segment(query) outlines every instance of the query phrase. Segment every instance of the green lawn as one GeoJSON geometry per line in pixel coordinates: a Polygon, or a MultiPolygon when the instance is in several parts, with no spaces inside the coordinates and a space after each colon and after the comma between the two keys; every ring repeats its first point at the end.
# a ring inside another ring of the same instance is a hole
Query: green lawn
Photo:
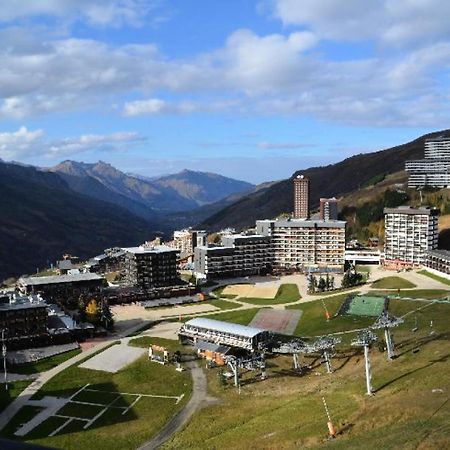
{"type": "Polygon", "coordinates": [[[275,298],[245,298],[241,297],[240,300],[247,303],[258,305],[267,305],[287,303],[291,303],[297,301],[301,298],[298,288],[297,284],[282,284],[279,288],[275,298]]]}
{"type": "Polygon", "coordinates": [[[21,381],[8,382],[8,390],[5,389],[5,385],[2,383],[0,383],[0,411],[2,411],[29,385],[33,381],[27,380],[21,381]]]}
{"type": "Polygon", "coordinates": [[[373,295],[394,297],[394,298],[398,296],[403,297],[415,298],[434,299],[445,298],[449,295],[450,291],[444,290],[433,290],[413,289],[415,290],[400,291],[400,293],[395,292],[391,291],[384,291],[380,290],[374,291],[369,291],[367,295],[373,295]]]}
{"type": "Polygon", "coordinates": [[[416,287],[416,285],[400,277],[394,276],[389,276],[376,281],[372,285],[373,288],[382,289],[407,289],[416,287]]]}
{"type": "MultiPolygon", "coordinates": [[[[211,394],[220,400],[217,404],[204,408],[192,418],[190,422],[165,445],[163,449],[209,449],[225,447],[235,449],[289,449],[299,448],[376,449],[419,448],[436,450],[450,447],[450,409],[448,403],[450,360],[448,356],[448,336],[430,338],[427,328],[421,328],[415,333],[405,327],[404,336],[394,329],[394,340],[398,348],[399,359],[389,362],[376,346],[370,352],[373,375],[372,381],[377,394],[372,397],[365,396],[364,360],[360,349],[339,347],[332,361],[335,372],[328,375],[319,361],[306,357],[303,364],[313,364],[312,370],[299,375],[292,372],[292,359],[282,356],[268,359],[268,379],[260,382],[255,373],[245,373],[240,393],[231,386],[222,387],[218,381],[216,368],[207,372],[211,394]],[[327,421],[322,402],[322,395],[326,398],[332,419],[339,433],[335,440],[327,441],[327,421]],[[419,347],[420,351],[413,353],[412,349],[419,347]]],[[[438,305],[442,310],[424,313],[427,321],[436,314],[449,318],[450,305],[438,305]]],[[[329,299],[327,305],[336,309],[338,301],[329,299]]],[[[314,302],[300,306],[316,305],[321,302],[314,302]]]]}
{"type": "MultiPolygon", "coordinates": [[[[130,393],[168,395],[186,395],[178,405],[171,399],[142,397],[134,407],[126,414],[122,416],[122,410],[110,409],[89,428],[85,430],[81,429],[82,422],[75,423],[54,437],[48,437],[49,432],[56,428],[55,418],[52,417],[50,423],[46,423],[26,437],[27,442],[54,448],[80,449],[134,449],[150,438],[188,401],[192,388],[190,372],[177,372],[173,366],[164,366],[148,361],[146,355],[114,374],[105,372],[83,369],[75,365],[68,368],[54,377],[40,389],[35,398],[46,396],[68,396],[89,382],[91,389],[116,393],[130,393]]],[[[71,404],[66,406],[64,411],[71,415],[90,417],[98,411],[98,407],[84,408],[80,405],[71,404]]],[[[0,434],[4,437],[14,439],[13,430],[25,420],[13,418],[13,423],[0,434]]],[[[98,393],[83,392],[85,401],[95,401],[98,393]]],[[[131,397],[124,394],[121,404],[128,405],[131,401],[131,397]]],[[[22,415],[34,416],[28,409],[24,412],[18,412],[22,415]]]]}
{"type": "Polygon", "coordinates": [[[149,336],[142,336],[129,341],[129,345],[136,347],[147,348],[151,345],[158,345],[166,348],[172,352],[185,349],[186,347],[182,346],[179,342],[175,340],[155,337],[149,336]]]}
{"type": "Polygon", "coordinates": [[[55,367],[65,361],[81,353],[81,349],[76,349],[68,352],[57,355],[47,358],[41,360],[36,362],[32,362],[16,365],[14,365],[9,368],[10,372],[20,374],[32,374],[47,371],[55,367]]]}
{"type": "Polygon", "coordinates": [[[342,303],[349,294],[341,294],[335,296],[325,297],[323,300],[331,317],[329,321],[326,320],[325,310],[321,299],[320,300],[292,305],[287,306],[288,309],[299,309],[303,312],[294,334],[300,336],[317,336],[365,327],[373,323],[375,319],[361,316],[336,316],[342,303]]]}
{"type": "MultiPolygon", "coordinates": [[[[261,308],[252,308],[250,309],[245,309],[233,311],[227,311],[219,313],[205,315],[204,317],[210,318],[216,320],[220,320],[222,321],[235,323],[244,325],[248,325],[252,320],[256,314],[261,308]]],[[[188,318],[183,321],[189,320],[188,318]]]]}
{"type": "Polygon", "coordinates": [[[209,300],[207,303],[211,305],[219,308],[223,310],[231,309],[240,307],[240,304],[221,299],[216,299],[218,300],[209,300]]]}
{"type": "Polygon", "coordinates": [[[439,276],[426,270],[421,270],[416,273],[418,273],[440,282],[442,283],[450,286],[450,280],[446,278],[439,276]]]}

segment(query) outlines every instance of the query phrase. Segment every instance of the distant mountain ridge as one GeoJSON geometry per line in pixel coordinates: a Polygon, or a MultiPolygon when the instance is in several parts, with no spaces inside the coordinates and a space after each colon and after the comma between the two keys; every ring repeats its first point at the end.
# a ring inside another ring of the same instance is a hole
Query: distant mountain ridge
{"type": "Polygon", "coordinates": [[[230,195],[252,189],[253,185],[249,183],[221,176],[216,174],[184,170],[180,173],[152,179],[126,174],[107,163],[100,161],[94,164],[89,164],[67,160],[48,170],[57,173],[76,191],[99,199],[116,203],[145,218],[154,217],[161,214],[192,210],[210,203],[216,202],[230,195]],[[130,202],[129,207],[126,202],[130,202]]]}
{"type": "Polygon", "coordinates": [[[74,192],[59,175],[31,167],[22,166],[2,162],[0,166],[0,281],[6,277],[35,272],[37,268],[42,268],[59,258],[66,252],[84,258],[91,256],[108,247],[117,246],[137,245],[147,239],[151,239],[159,228],[159,224],[138,217],[122,207],[74,192]]]}
{"type": "Polygon", "coordinates": [[[235,202],[218,211],[210,217],[200,222],[198,226],[214,232],[227,227],[233,227],[238,229],[253,226],[257,219],[272,218],[282,213],[289,212],[293,210],[293,178],[299,174],[303,174],[310,179],[311,193],[311,204],[313,208],[318,207],[320,197],[341,196],[357,190],[366,183],[375,177],[393,173],[404,170],[404,164],[406,160],[423,158],[425,139],[442,135],[450,138],[450,129],[426,134],[408,143],[375,152],[355,155],[335,164],[296,171],[291,178],[274,183],[266,189],[254,192],[242,197],[235,202]]]}

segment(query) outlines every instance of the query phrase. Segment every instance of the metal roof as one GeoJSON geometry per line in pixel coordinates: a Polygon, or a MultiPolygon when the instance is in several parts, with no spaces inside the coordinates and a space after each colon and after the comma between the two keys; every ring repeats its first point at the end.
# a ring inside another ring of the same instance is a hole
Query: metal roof
{"type": "Polygon", "coordinates": [[[213,352],[225,354],[226,353],[231,349],[231,347],[225,346],[203,341],[197,341],[194,347],[195,349],[211,351],[213,352]]]}
{"type": "Polygon", "coordinates": [[[50,284],[65,283],[84,281],[102,280],[104,278],[94,273],[81,273],[79,274],[64,275],[56,276],[34,277],[26,277],[19,279],[19,283],[23,285],[33,286],[50,284]]]}
{"type": "Polygon", "coordinates": [[[281,227],[286,228],[345,228],[346,224],[346,221],[334,220],[324,220],[302,219],[280,219],[273,222],[276,229],[281,227]]]}
{"type": "Polygon", "coordinates": [[[245,337],[252,338],[261,333],[265,331],[265,330],[233,323],[231,323],[215,320],[201,317],[192,319],[186,322],[186,325],[188,325],[212,330],[236,335],[245,337]]]}
{"type": "Polygon", "coordinates": [[[179,250],[174,248],[163,245],[155,245],[157,246],[147,247],[141,246],[137,247],[133,247],[125,248],[121,249],[125,252],[135,254],[147,254],[158,253],[175,252],[179,252],[179,250]]]}

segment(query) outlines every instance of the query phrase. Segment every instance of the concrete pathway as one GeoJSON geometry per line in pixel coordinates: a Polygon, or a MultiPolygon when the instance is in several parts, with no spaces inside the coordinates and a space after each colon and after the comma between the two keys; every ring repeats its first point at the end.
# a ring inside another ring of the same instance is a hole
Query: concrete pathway
{"type": "Polygon", "coordinates": [[[190,362],[185,365],[190,369],[193,382],[193,392],[191,397],[186,406],[173,416],[173,417],[160,431],[160,432],[149,441],[142,445],[138,450],[152,450],[158,448],[168,440],[176,433],[184,427],[193,415],[200,409],[216,402],[216,399],[207,396],[207,379],[202,369],[194,362],[190,362]]]}
{"type": "Polygon", "coordinates": [[[71,366],[79,362],[85,358],[106,347],[112,342],[138,330],[142,327],[143,323],[139,323],[121,334],[121,335],[114,336],[109,339],[86,351],[81,353],[53,368],[48,371],[39,374],[38,378],[22,391],[18,396],[0,415],[0,429],[1,431],[16,414],[20,409],[28,403],[33,395],[47,382],[56,375],[71,366]]]}

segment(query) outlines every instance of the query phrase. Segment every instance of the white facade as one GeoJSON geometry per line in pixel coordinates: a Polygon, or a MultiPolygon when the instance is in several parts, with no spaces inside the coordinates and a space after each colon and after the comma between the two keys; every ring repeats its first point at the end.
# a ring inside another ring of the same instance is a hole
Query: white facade
{"type": "Polygon", "coordinates": [[[426,260],[426,254],[428,250],[432,250],[437,248],[438,238],[438,209],[422,208],[398,207],[400,208],[385,208],[385,265],[393,265],[397,264],[415,266],[420,266],[424,264],[426,260]]]}
{"type": "Polygon", "coordinates": [[[446,188],[450,187],[450,138],[442,138],[429,139],[425,141],[425,159],[405,161],[405,169],[409,174],[408,187],[413,188],[421,188],[425,186],[440,188],[446,188]]]}

